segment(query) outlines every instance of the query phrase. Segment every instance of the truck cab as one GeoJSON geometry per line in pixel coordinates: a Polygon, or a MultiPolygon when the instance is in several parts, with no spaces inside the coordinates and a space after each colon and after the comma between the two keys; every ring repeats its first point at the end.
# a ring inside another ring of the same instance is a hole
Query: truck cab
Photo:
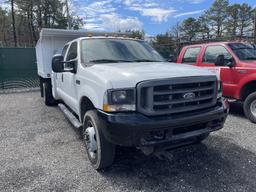
{"type": "Polygon", "coordinates": [[[177,64],[184,64],[206,68],[210,69],[210,70],[215,72],[220,78],[223,84],[223,96],[232,99],[243,101],[244,112],[247,118],[256,124],[256,51],[255,46],[250,44],[238,42],[218,42],[216,43],[212,43],[202,44],[187,46],[183,47],[177,59],[177,64]]]}
{"type": "Polygon", "coordinates": [[[74,32],[59,31],[58,37],[45,37],[44,32],[41,33],[41,41],[37,46],[39,73],[45,104],[49,106],[58,104],[60,108],[75,127],[81,129],[89,160],[94,168],[98,170],[111,165],[114,159],[116,146],[128,146],[140,148],[145,154],[150,154],[167,146],[181,146],[201,141],[207,138],[210,133],[223,128],[228,112],[228,104],[222,97],[222,88],[217,76],[208,70],[190,66],[171,64],[165,61],[149,44],[142,40],[135,39],[119,34],[100,35],[78,34],[84,36],[63,42],[61,47],[55,47],[54,41],[61,37],[65,38],[74,32]],[[42,51],[46,51],[44,47],[48,38],[52,40],[47,53],[52,51],[50,64],[48,58],[41,59],[42,51]]]}

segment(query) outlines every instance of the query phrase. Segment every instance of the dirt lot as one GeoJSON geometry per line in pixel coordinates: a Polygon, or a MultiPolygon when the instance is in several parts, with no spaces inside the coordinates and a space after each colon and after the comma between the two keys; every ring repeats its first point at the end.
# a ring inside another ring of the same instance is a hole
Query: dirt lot
{"type": "Polygon", "coordinates": [[[164,160],[154,156],[147,157],[135,149],[118,149],[117,157],[113,166],[103,172],[96,172],[90,165],[86,155],[84,146],[77,131],[71,126],[57,107],[49,108],[44,106],[38,92],[24,93],[0,95],[0,191],[89,191],[143,191],[147,192],[154,191],[248,191],[256,191],[256,126],[244,118],[239,104],[232,105],[232,113],[229,117],[223,130],[213,134],[202,144],[195,145],[166,152],[164,160]]]}

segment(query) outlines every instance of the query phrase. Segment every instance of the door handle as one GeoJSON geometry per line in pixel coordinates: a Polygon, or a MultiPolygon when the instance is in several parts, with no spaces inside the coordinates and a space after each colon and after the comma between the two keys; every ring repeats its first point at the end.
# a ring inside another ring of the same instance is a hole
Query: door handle
{"type": "Polygon", "coordinates": [[[238,71],[238,73],[243,74],[247,74],[247,70],[243,70],[241,69],[236,71],[238,71]]]}
{"type": "Polygon", "coordinates": [[[61,76],[61,80],[63,83],[63,73],[61,76]]]}
{"type": "Polygon", "coordinates": [[[76,80],[76,84],[80,85],[80,80],[76,80]]]}

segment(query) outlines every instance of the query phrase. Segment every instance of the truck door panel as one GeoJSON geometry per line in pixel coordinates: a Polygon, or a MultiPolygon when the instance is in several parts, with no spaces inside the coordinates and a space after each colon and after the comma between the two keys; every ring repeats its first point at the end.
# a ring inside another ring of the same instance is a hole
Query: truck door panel
{"type": "MultiPolygon", "coordinates": [[[[77,93],[76,86],[76,74],[72,72],[65,72],[61,74],[60,81],[61,87],[60,85],[60,90],[59,90],[63,100],[70,108],[76,112],[77,93]]],[[[72,61],[72,66],[73,64],[77,65],[77,59],[76,61],[77,55],[77,42],[73,42],[69,47],[69,48],[64,59],[65,62],[70,61],[68,62],[72,61]]],[[[69,69],[71,63],[64,63],[64,69],[69,69]]]]}
{"type": "Polygon", "coordinates": [[[223,46],[221,45],[210,45],[208,46],[207,46],[203,55],[202,62],[200,62],[202,67],[206,67],[217,74],[220,78],[222,80],[224,89],[223,90],[223,95],[228,97],[229,96],[233,95],[233,91],[234,93],[236,88],[236,84],[235,77],[237,72],[236,71],[235,67],[231,68],[225,65],[229,62],[232,57],[231,53],[223,46]],[[216,58],[223,53],[225,59],[225,63],[224,66],[216,66],[215,63],[216,58]]]}
{"type": "MultiPolygon", "coordinates": [[[[54,77],[56,82],[56,88],[57,86],[56,90],[59,98],[60,97],[62,100],[63,98],[63,82],[64,80],[63,75],[63,71],[62,73],[58,73],[54,74],[57,76],[54,77]]],[[[62,54],[64,58],[65,61],[65,59],[69,45],[68,43],[67,45],[65,45],[62,51],[62,54]]]]}

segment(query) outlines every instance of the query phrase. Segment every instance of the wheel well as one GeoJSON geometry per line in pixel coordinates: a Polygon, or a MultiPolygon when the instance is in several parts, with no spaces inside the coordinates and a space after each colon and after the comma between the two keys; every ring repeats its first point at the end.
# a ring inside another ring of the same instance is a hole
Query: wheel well
{"type": "Polygon", "coordinates": [[[247,83],[241,90],[241,99],[244,101],[247,97],[247,96],[255,91],[256,91],[256,81],[254,81],[247,83]]]}
{"type": "Polygon", "coordinates": [[[81,116],[80,115],[82,122],[83,120],[83,118],[86,112],[89,110],[95,109],[94,105],[93,104],[89,98],[85,97],[84,96],[81,100],[81,108],[80,112],[81,116]]]}

